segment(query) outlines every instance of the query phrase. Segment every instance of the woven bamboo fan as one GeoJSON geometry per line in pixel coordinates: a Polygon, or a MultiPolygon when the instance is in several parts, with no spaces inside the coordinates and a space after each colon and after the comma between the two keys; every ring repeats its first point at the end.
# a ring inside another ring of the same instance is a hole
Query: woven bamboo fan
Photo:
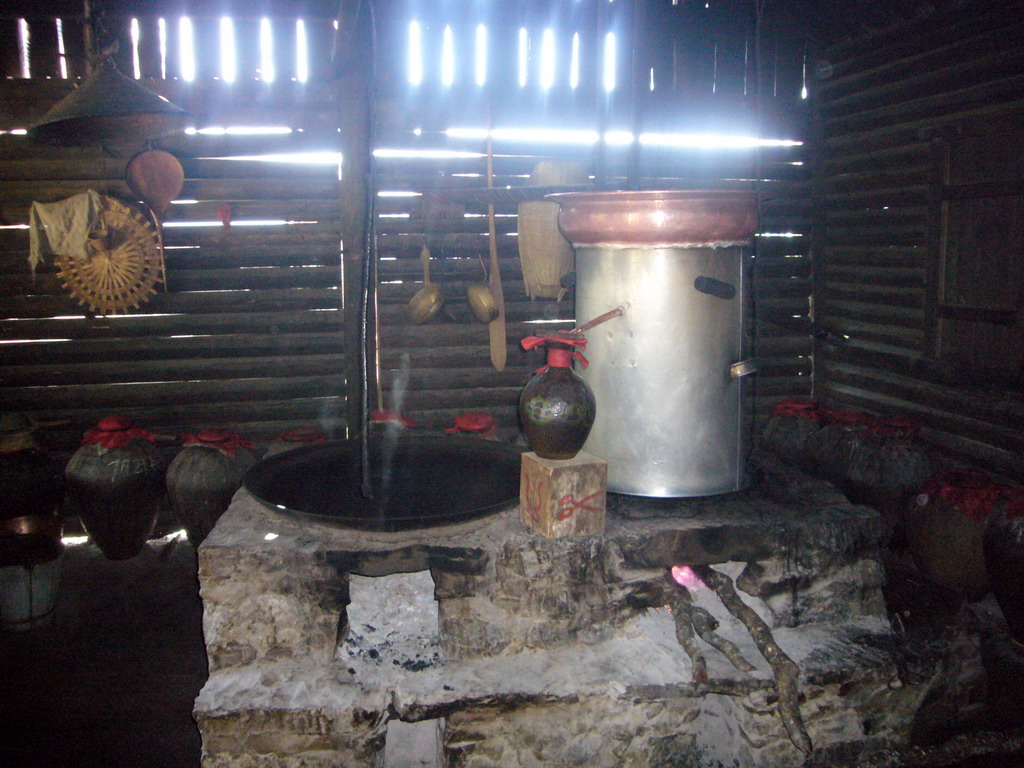
{"type": "Polygon", "coordinates": [[[130,308],[137,308],[155,292],[157,283],[164,279],[163,264],[158,233],[140,211],[113,198],[103,197],[103,207],[98,214],[96,224],[87,241],[85,258],[62,255],[55,258],[61,280],[72,296],[80,303],[99,315],[122,312],[130,308]]]}
{"type": "MultiPolygon", "coordinates": [[[[520,202],[518,209],[518,242],[520,258],[526,292],[530,297],[557,298],[561,293],[561,277],[573,270],[573,247],[560,232],[557,221],[559,207],[557,203],[542,201],[520,202]]],[[[561,161],[541,161],[534,167],[528,182],[528,186],[578,185],[588,182],[587,174],[579,164],[561,161]]]]}

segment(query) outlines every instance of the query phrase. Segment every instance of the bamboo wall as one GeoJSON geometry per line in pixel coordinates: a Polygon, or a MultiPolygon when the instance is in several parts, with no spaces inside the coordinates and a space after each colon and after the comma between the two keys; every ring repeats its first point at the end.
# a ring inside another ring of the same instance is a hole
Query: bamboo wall
{"type": "MultiPolygon", "coordinates": [[[[68,449],[99,416],[124,412],[155,431],[173,434],[208,426],[227,426],[261,441],[292,425],[315,424],[342,435],[355,360],[343,349],[339,181],[336,163],[296,164],[225,158],[281,153],[338,151],[338,88],[329,75],[331,20],[309,21],[311,74],[304,84],[287,71],[271,85],[253,78],[254,56],[245,58],[236,83],[219,82],[209,55],[192,83],[181,82],[174,54],[164,79],[151,47],[141,46],[143,82],[196,116],[196,126],[288,126],[292,132],[279,135],[186,135],[159,143],[180,157],[186,171],[185,204],[171,206],[169,224],[216,222],[213,227],[168,227],[168,291],[121,317],[91,318],[64,291],[51,265],[29,275],[25,229],[1,228],[0,408],[25,411],[39,420],[61,424],[52,430],[68,449]],[[232,226],[216,223],[223,204],[231,206],[232,226]],[[246,219],[271,219],[297,223],[243,226],[246,219]]],[[[515,201],[496,204],[498,251],[506,300],[508,366],[499,373],[489,363],[487,328],[469,315],[464,288],[483,277],[478,257],[488,254],[484,141],[452,139],[444,131],[453,125],[646,130],[753,135],[802,139],[807,122],[797,42],[757,72],[748,65],[749,41],[722,9],[717,27],[706,18],[689,31],[693,44],[675,58],[662,46],[649,49],[661,83],[671,80],[664,67],[671,65],[679,83],[632,101],[622,91],[604,101],[594,95],[595,66],[586,65],[587,93],[484,90],[457,86],[442,93],[434,84],[411,93],[395,61],[396,29],[382,17],[375,145],[378,149],[458,150],[472,155],[457,159],[377,157],[375,192],[404,191],[412,197],[375,197],[379,271],[380,404],[401,410],[427,429],[448,426],[460,411],[489,410],[509,438],[516,433],[514,406],[520,389],[538,362],[518,349],[518,340],[543,328],[573,325],[572,293],[561,302],[526,298],[517,253],[515,201]],[[406,302],[422,285],[419,251],[425,242],[433,253],[432,275],[448,296],[445,313],[424,326],[409,323],[406,302]]],[[[809,393],[811,373],[808,330],[810,182],[804,146],[738,149],[625,148],[494,142],[495,187],[519,189],[539,159],[576,159],[605,187],[758,189],[762,230],[755,265],[757,353],[763,367],[756,388],[759,414],[784,397],[809,393]]],[[[24,225],[31,200],[57,200],[88,188],[128,197],[121,176],[130,152],[45,147],[16,134],[0,133],[0,212],[7,227],[24,225]]],[[[21,79],[16,55],[4,58],[8,79],[0,82],[0,132],[26,127],[69,89],[51,55],[56,45],[33,48],[33,78],[21,79]]],[[[195,20],[208,49],[215,50],[214,17],[195,20]]],[[[73,20],[66,23],[69,50],[81,51],[73,20]]],[[[41,40],[53,20],[33,19],[41,40]]],[[[124,49],[117,54],[121,72],[132,71],[124,49]]],[[[281,42],[280,61],[290,61],[295,50],[281,42]]],[[[0,34],[14,35],[13,20],[4,18],[0,34]]],[[[254,30],[255,19],[241,19],[236,29],[254,30]]],[[[127,26],[128,17],[116,17],[107,26],[127,26]]]]}
{"type": "MultiPolygon", "coordinates": [[[[336,433],[344,428],[344,352],[341,333],[338,164],[303,165],[223,159],[264,154],[338,150],[336,88],[315,70],[306,84],[294,81],[285,67],[272,85],[247,78],[228,84],[204,75],[189,83],[178,78],[173,54],[167,79],[160,79],[156,60],[147,55],[142,83],[191,113],[198,127],[288,127],[291,131],[276,135],[216,135],[205,131],[160,142],[181,160],[187,178],[177,204],[170,205],[165,230],[167,286],[138,308],[107,318],[91,316],[67,294],[52,263],[43,264],[34,277],[29,270],[27,220],[31,201],[56,201],[88,189],[130,200],[131,194],[123,179],[125,164],[141,146],[62,148],[39,144],[16,132],[32,124],[71,88],[74,81],[55,77],[55,59],[42,57],[44,33],[53,25],[34,21],[33,77],[0,81],[0,299],[0,406],[54,425],[47,431],[55,442],[69,451],[96,420],[109,413],[123,413],[157,433],[174,435],[210,426],[225,426],[261,442],[289,427],[308,423],[336,433]],[[230,206],[231,226],[221,224],[222,206],[230,206]]],[[[331,49],[330,21],[310,25],[311,61],[326,63],[331,49]]],[[[81,51],[81,20],[64,24],[69,50],[81,51]]],[[[131,59],[118,55],[120,71],[131,73],[131,59]]],[[[196,29],[215,27],[216,19],[196,19],[196,29]]],[[[127,18],[107,22],[126,26],[127,18]]]]}
{"type": "MultiPolygon", "coordinates": [[[[815,227],[814,254],[816,343],[815,392],[823,400],[911,418],[923,424],[923,437],[956,459],[971,462],[1018,480],[1024,477],[1024,360],[1021,356],[1020,294],[1015,297],[1016,307],[997,315],[968,307],[951,310],[941,307],[940,253],[949,201],[964,197],[986,200],[1001,209],[1024,194],[1020,172],[1023,142],[1004,139],[1024,118],[1024,37],[1022,4],[973,2],[950,13],[934,14],[834,46],[823,52],[815,85],[815,227]],[[964,158],[981,158],[961,180],[949,164],[950,146],[964,158]],[[1002,354],[981,351],[997,334],[1004,338],[1002,354]],[[955,335],[975,340],[957,351],[955,335]]],[[[1009,268],[983,249],[975,251],[968,281],[980,285],[1019,281],[1021,263],[1009,268]]],[[[995,230],[999,250],[1024,253],[1020,235],[1012,226],[995,230]]]]}

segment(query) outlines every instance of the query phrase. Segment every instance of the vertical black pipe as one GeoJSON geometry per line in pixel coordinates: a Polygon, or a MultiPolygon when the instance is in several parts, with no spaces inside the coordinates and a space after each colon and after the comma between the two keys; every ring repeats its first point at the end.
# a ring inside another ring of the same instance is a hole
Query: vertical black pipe
{"type": "Polygon", "coordinates": [[[368,0],[352,3],[341,0],[338,7],[338,33],[335,38],[333,69],[338,80],[339,120],[342,156],[342,218],[344,297],[343,330],[345,338],[346,371],[346,415],[349,437],[359,436],[360,448],[352,463],[361,476],[360,489],[366,497],[371,496],[371,475],[368,438],[368,420],[370,381],[369,348],[371,341],[371,300],[376,278],[374,224],[374,188],[373,143],[375,110],[376,22],[372,3],[368,0]]]}
{"type": "Polygon", "coordinates": [[[371,299],[376,302],[377,269],[374,206],[374,167],[373,140],[375,124],[376,48],[376,20],[372,0],[365,0],[369,38],[369,74],[367,87],[368,133],[367,139],[368,163],[367,177],[364,186],[363,252],[366,260],[362,273],[360,317],[360,423],[361,493],[366,498],[373,498],[372,481],[373,472],[369,444],[370,378],[369,349],[371,334],[370,314],[371,299]]]}

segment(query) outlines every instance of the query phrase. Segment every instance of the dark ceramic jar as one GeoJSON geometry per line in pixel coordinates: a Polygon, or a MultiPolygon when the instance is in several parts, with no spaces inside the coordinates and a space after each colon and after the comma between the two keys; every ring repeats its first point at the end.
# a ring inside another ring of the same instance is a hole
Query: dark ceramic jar
{"type": "Polygon", "coordinates": [[[521,344],[527,350],[543,346],[547,352],[547,364],[524,387],[519,400],[519,419],[528,445],[540,458],[560,460],[571,459],[581,450],[589,434],[596,415],[596,403],[591,389],[571,368],[573,359],[578,359],[585,368],[588,363],[578,350],[586,348],[586,338],[551,336],[547,337],[527,337],[521,344]]]}
{"type": "Polygon", "coordinates": [[[983,540],[988,520],[998,505],[1009,497],[1010,487],[994,481],[983,471],[972,469],[954,469],[940,473],[926,482],[917,496],[905,509],[903,523],[908,547],[915,564],[925,574],[938,583],[972,601],[981,599],[988,593],[990,584],[983,551],[983,540]]]}
{"type": "Polygon", "coordinates": [[[34,427],[23,414],[15,413],[0,414],[0,520],[39,515],[55,515],[63,493],[63,479],[59,464],[54,464],[45,448],[36,440],[34,427]]]}
{"type": "Polygon", "coordinates": [[[166,479],[168,496],[178,521],[185,527],[190,542],[197,547],[205,539],[228,506],[234,494],[241,485],[243,474],[258,461],[251,444],[238,434],[222,429],[206,429],[195,435],[185,435],[182,440],[184,448],[175,456],[167,470],[166,479]]]}
{"type": "Polygon", "coordinates": [[[827,409],[822,411],[821,416],[824,426],[807,437],[803,446],[800,465],[808,473],[828,480],[845,490],[845,484],[850,456],[867,434],[868,427],[876,421],[876,417],[868,412],[852,409],[827,409]]]}
{"type": "Polygon", "coordinates": [[[805,441],[815,432],[822,428],[823,420],[823,411],[817,402],[803,399],[789,399],[777,404],[773,409],[772,414],[765,423],[758,442],[761,448],[772,453],[785,462],[795,465],[800,459],[805,441]]]}
{"type": "Polygon", "coordinates": [[[155,527],[159,504],[164,492],[164,462],[151,434],[145,429],[134,427],[129,419],[119,416],[110,416],[103,419],[86,434],[80,447],[71,458],[65,470],[65,476],[68,498],[75,505],[88,534],[110,560],[125,560],[138,555],[155,527]]]}
{"type": "Polygon", "coordinates": [[[1010,634],[1018,643],[1024,644],[1024,488],[1015,488],[1006,503],[1000,506],[990,519],[983,538],[984,559],[992,590],[1007,622],[1010,634]]]}
{"type": "Polygon", "coordinates": [[[888,418],[879,420],[868,428],[862,439],[854,444],[848,456],[845,477],[849,497],[852,502],[869,505],[878,510],[890,527],[895,525],[908,501],[913,498],[933,473],[932,461],[928,448],[917,439],[918,425],[903,419],[888,418]]]}

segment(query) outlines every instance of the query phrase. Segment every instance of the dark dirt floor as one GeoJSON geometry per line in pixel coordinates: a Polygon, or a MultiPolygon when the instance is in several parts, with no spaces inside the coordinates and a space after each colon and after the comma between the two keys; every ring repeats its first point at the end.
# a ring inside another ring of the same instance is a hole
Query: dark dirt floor
{"type": "MultiPolygon", "coordinates": [[[[199,768],[201,739],[191,717],[191,706],[207,676],[193,548],[184,541],[152,541],[140,556],[125,562],[109,562],[91,545],[70,546],[63,555],[61,587],[52,623],[26,632],[0,632],[0,768],[199,768]]],[[[990,671],[988,713],[975,729],[959,734],[928,734],[927,745],[885,751],[857,768],[1024,768],[1024,648],[1015,645],[996,627],[985,639],[985,662],[990,671]]],[[[901,615],[900,630],[909,633],[960,612],[954,600],[922,583],[903,561],[890,562],[890,606],[901,615]]]]}
{"type": "Polygon", "coordinates": [[[184,542],[151,542],[138,557],[122,562],[109,561],[91,545],[68,547],[63,556],[61,583],[51,624],[27,632],[0,632],[0,767],[11,768],[199,768],[201,739],[191,716],[192,705],[207,676],[194,548],[184,542]]]}

